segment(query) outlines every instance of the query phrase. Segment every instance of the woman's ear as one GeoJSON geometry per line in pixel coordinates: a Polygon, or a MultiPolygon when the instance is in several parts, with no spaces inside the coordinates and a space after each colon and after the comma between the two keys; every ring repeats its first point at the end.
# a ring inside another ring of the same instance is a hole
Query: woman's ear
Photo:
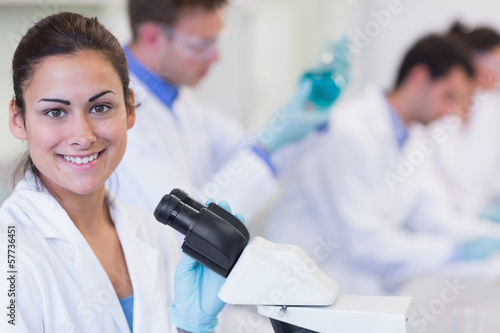
{"type": "Polygon", "coordinates": [[[132,128],[135,123],[136,114],[135,113],[135,95],[133,90],[129,88],[129,100],[127,103],[127,129],[128,129],[132,128]]]}
{"type": "Polygon", "coordinates": [[[15,100],[11,100],[9,106],[9,127],[12,133],[17,139],[24,140],[27,138],[24,119],[21,114],[16,105],[15,100]]]}

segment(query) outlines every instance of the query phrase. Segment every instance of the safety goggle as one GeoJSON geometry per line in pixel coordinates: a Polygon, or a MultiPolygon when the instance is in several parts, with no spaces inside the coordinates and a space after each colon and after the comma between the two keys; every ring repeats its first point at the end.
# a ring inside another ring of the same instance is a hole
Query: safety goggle
{"type": "Polygon", "coordinates": [[[215,37],[205,39],[190,35],[180,32],[174,28],[160,24],[159,26],[172,40],[173,44],[181,53],[186,58],[198,61],[208,61],[217,51],[218,43],[220,39],[225,38],[229,35],[228,31],[224,29],[215,37]]]}

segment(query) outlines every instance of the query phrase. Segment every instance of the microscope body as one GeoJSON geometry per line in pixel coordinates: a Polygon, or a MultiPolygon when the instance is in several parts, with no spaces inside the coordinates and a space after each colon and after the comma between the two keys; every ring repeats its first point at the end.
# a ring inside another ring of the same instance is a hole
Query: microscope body
{"type": "Polygon", "coordinates": [[[324,274],[299,246],[273,243],[257,236],[251,240],[247,229],[238,219],[215,204],[211,204],[207,207],[190,198],[185,192],[176,189],[162,198],[154,213],[157,220],[172,227],[186,236],[182,248],[184,252],[215,272],[227,278],[218,295],[225,303],[240,305],[256,305],[259,313],[270,318],[276,333],[305,333],[309,332],[336,333],[397,333],[410,332],[408,320],[412,302],[411,297],[355,296],[339,295],[339,288],[336,282],[324,274]]]}
{"type": "Polygon", "coordinates": [[[350,295],[339,295],[339,288],[336,282],[324,274],[306,254],[302,249],[294,245],[272,243],[260,237],[255,237],[248,244],[220,290],[219,297],[228,304],[245,305],[256,305],[259,314],[270,318],[276,333],[294,333],[318,332],[327,333],[396,333],[411,332],[408,320],[412,303],[411,297],[364,296],[350,295]]]}

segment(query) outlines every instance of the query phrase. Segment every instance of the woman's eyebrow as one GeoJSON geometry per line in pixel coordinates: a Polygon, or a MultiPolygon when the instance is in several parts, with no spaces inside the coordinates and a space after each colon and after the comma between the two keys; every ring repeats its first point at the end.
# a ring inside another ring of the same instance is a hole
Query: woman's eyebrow
{"type": "Polygon", "coordinates": [[[71,104],[70,101],[66,100],[58,99],[45,98],[38,101],[41,102],[43,101],[48,102],[57,102],[65,105],[69,105],[71,104]]]}
{"type": "Polygon", "coordinates": [[[102,96],[108,93],[111,93],[116,94],[113,91],[109,90],[105,91],[104,91],[94,96],[89,99],[89,102],[92,102],[102,96]]]}

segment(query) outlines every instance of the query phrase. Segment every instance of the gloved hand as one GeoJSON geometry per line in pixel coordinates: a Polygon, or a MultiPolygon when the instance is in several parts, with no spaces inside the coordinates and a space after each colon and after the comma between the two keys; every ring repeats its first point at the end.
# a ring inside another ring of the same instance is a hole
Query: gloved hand
{"type": "Polygon", "coordinates": [[[309,97],[312,85],[312,80],[303,80],[300,85],[298,91],[295,95],[290,103],[286,107],[279,111],[271,118],[266,127],[259,132],[258,137],[258,143],[271,153],[276,151],[288,144],[299,141],[309,134],[328,122],[329,116],[329,110],[322,112],[316,112],[309,101],[309,97]]]}
{"type": "Polygon", "coordinates": [[[500,223],[500,203],[497,202],[487,207],[480,213],[479,217],[482,218],[489,220],[496,223],[500,223]]]}
{"type": "MultiPolygon", "coordinates": [[[[212,332],[217,324],[217,316],[224,307],[225,303],[219,299],[217,295],[225,280],[226,279],[202,265],[185,254],[176,267],[174,281],[174,301],[171,306],[169,315],[171,322],[179,328],[188,332],[199,333],[212,332]]],[[[231,213],[230,207],[227,202],[221,201],[218,205],[231,213]]],[[[244,223],[244,220],[240,213],[234,215],[244,223]]],[[[209,205],[214,200],[209,200],[205,205],[209,205]]]]}
{"type": "Polygon", "coordinates": [[[312,132],[324,129],[330,116],[330,111],[333,104],[349,81],[349,66],[347,45],[348,41],[344,36],[338,43],[330,45],[324,54],[330,55],[330,62],[322,60],[315,70],[305,73],[300,82],[298,91],[287,105],[273,116],[266,127],[259,132],[258,143],[271,153],[290,143],[299,141],[312,132]]]}
{"type": "Polygon", "coordinates": [[[468,241],[461,245],[458,252],[458,259],[463,260],[481,260],[486,259],[490,257],[494,254],[500,251],[500,239],[496,238],[488,237],[483,237],[468,241]]]}

